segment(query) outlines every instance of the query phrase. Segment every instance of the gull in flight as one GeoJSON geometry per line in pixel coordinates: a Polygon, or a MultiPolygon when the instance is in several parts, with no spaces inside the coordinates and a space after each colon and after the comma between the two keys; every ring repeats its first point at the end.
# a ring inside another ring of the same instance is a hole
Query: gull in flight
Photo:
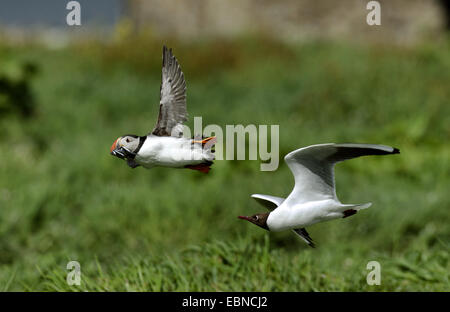
{"type": "Polygon", "coordinates": [[[269,195],[257,194],[250,195],[256,200],[271,211],[266,213],[259,213],[252,216],[238,216],[243,219],[270,231],[276,231],[291,230],[298,235],[311,247],[316,247],[305,228],[310,225],[321,222],[339,218],[344,218],[354,215],[360,210],[370,207],[372,203],[360,204],[343,204],[338,200],[335,189],[334,168],[335,164],[345,160],[368,155],[378,155],[399,154],[399,150],[390,146],[370,144],[342,144],[329,143],[314,145],[298,149],[286,155],[284,159],[294,176],[295,185],[292,191],[286,199],[269,195]]]}
{"type": "Polygon", "coordinates": [[[130,135],[124,135],[115,140],[111,147],[110,151],[113,156],[126,160],[128,165],[132,168],[142,166],[148,169],[157,166],[176,168],[187,168],[203,172],[208,173],[212,164],[214,159],[214,155],[210,148],[216,143],[215,137],[211,137],[203,139],[191,139],[182,137],[183,124],[187,119],[186,96],[186,83],[181,68],[171,51],[163,45],[162,80],[160,90],[159,116],[156,126],[149,134],[144,136],[130,135]]]}

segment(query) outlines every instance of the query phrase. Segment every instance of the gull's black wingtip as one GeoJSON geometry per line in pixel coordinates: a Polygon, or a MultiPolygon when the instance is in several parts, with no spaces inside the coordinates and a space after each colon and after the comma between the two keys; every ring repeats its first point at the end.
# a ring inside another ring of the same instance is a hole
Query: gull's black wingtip
{"type": "Polygon", "coordinates": [[[392,154],[400,154],[400,150],[398,148],[394,148],[392,154]]]}

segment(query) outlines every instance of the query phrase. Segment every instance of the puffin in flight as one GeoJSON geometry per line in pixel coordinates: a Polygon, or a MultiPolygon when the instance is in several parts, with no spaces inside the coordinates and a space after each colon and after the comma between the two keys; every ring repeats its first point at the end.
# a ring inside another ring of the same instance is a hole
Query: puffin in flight
{"type": "Polygon", "coordinates": [[[155,128],[148,134],[144,136],[132,135],[124,135],[115,140],[110,149],[111,155],[124,159],[131,168],[142,166],[148,169],[157,166],[176,168],[187,168],[208,173],[215,157],[211,148],[216,142],[215,136],[203,139],[192,139],[183,137],[183,123],[187,120],[186,95],[186,84],[183,73],[177,60],[172,53],[172,50],[163,45],[162,78],[160,89],[159,117],[155,128]]]}
{"type": "Polygon", "coordinates": [[[354,215],[360,210],[370,207],[372,203],[360,204],[343,204],[337,199],[334,177],[334,167],[336,163],[349,159],[369,155],[378,155],[399,154],[399,149],[388,146],[371,144],[341,144],[330,143],[309,146],[295,150],[286,155],[284,159],[294,176],[295,185],[292,191],[286,199],[269,195],[255,194],[250,196],[270,210],[270,212],[256,214],[252,216],[238,216],[243,219],[270,231],[276,231],[291,230],[306,242],[310,247],[316,247],[305,228],[313,224],[339,218],[344,218],[354,215]]]}

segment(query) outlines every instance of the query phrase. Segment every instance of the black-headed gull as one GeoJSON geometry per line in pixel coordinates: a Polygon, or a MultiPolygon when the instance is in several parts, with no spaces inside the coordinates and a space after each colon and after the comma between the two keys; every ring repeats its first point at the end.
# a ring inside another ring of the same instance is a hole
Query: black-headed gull
{"type": "Polygon", "coordinates": [[[267,213],[261,213],[250,216],[238,216],[269,231],[279,231],[291,229],[303,239],[311,248],[315,246],[305,227],[313,224],[338,218],[345,218],[354,214],[363,209],[370,207],[372,203],[360,204],[342,204],[338,199],[336,194],[334,176],[334,167],[336,163],[349,159],[369,155],[376,155],[399,154],[399,149],[388,146],[371,144],[341,144],[329,143],[310,146],[298,149],[286,155],[284,159],[294,176],[295,180],[295,187],[286,199],[269,195],[253,194],[254,198],[271,211],[267,213]]]}
{"type": "Polygon", "coordinates": [[[146,168],[150,168],[158,166],[177,168],[187,168],[201,171],[206,173],[209,171],[214,159],[214,155],[210,148],[216,143],[215,137],[196,140],[182,137],[183,123],[187,120],[186,97],[186,84],[183,73],[175,57],[173,56],[172,51],[163,46],[162,79],[160,90],[160,108],[158,120],[155,128],[147,136],[127,135],[122,136],[115,140],[110,150],[111,154],[122,159],[126,159],[129,166],[134,168],[140,165],[146,168]]]}

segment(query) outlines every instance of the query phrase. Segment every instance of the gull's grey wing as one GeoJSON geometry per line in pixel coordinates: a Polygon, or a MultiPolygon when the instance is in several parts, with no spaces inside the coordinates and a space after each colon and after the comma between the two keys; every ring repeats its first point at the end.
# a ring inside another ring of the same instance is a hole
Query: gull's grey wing
{"type": "Polygon", "coordinates": [[[295,185],[293,190],[288,199],[300,203],[310,201],[329,199],[336,199],[334,176],[334,165],[341,161],[362,156],[371,155],[399,154],[399,150],[390,146],[370,144],[354,144],[350,143],[342,144],[329,143],[310,146],[296,150],[286,155],[284,159],[294,176],[295,180],[295,185]]]}
{"type": "Polygon", "coordinates": [[[251,197],[253,198],[259,203],[267,208],[267,209],[272,210],[276,209],[284,200],[284,198],[269,195],[259,194],[252,194],[251,197]]]}
{"type": "Polygon", "coordinates": [[[187,119],[186,96],[186,84],[183,73],[176,59],[173,55],[171,49],[167,49],[164,45],[163,48],[162,79],[160,90],[160,109],[157,123],[151,134],[159,136],[171,136],[174,127],[179,132],[180,127],[187,119]]]}
{"type": "Polygon", "coordinates": [[[312,239],[309,235],[305,228],[298,228],[300,229],[295,229],[291,230],[296,234],[299,235],[301,239],[305,241],[310,247],[315,248],[315,244],[312,239]]]}

